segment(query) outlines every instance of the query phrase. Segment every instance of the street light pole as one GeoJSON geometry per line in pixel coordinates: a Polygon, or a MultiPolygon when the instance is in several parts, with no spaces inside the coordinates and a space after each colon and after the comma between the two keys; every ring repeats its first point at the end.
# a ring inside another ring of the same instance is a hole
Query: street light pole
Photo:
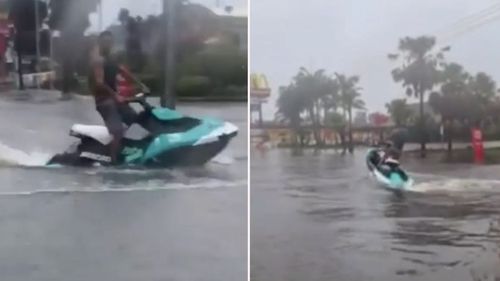
{"type": "Polygon", "coordinates": [[[36,87],[39,88],[40,84],[38,78],[38,73],[40,70],[40,50],[39,45],[40,40],[39,27],[39,0],[34,0],[35,12],[35,28],[36,48],[36,66],[35,64],[36,70],[35,68],[36,73],[34,76],[35,84],[36,82],[36,87]]]}
{"type": "Polygon", "coordinates": [[[164,13],[166,27],[165,28],[165,74],[164,92],[160,101],[162,107],[168,107],[175,110],[175,102],[176,96],[175,94],[176,74],[176,22],[177,4],[179,0],[163,0],[163,15],[164,13]]]}
{"type": "Polygon", "coordinates": [[[98,24],[99,32],[102,32],[103,30],[103,15],[102,0],[99,0],[98,7],[98,24]]]}

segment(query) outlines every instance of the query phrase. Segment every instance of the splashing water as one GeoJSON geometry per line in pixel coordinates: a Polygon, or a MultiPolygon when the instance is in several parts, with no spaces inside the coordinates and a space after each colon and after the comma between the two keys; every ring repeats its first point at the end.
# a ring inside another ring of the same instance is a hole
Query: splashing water
{"type": "Polygon", "coordinates": [[[228,165],[233,164],[235,159],[231,155],[227,154],[219,154],[210,161],[210,162],[219,164],[224,165],[228,165]]]}
{"type": "MultiPolygon", "coordinates": [[[[0,142],[0,166],[21,166],[34,167],[45,166],[49,160],[52,154],[45,152],[37,151],[27,152],[17,149],[8,146],[0,142]]],[[[209,162],[225,165],[229,165],[234,163],[234,158],[229,154],[219,154],[209,162]]]]}
{"type": "Polygon", "coordinates": [[[445,179],[429,181],[416,184],[411,187],[409,191],[422,193],[427,192],[473,192],[498,189],[500,188],[500,180],[471,179],[473,178],[464,179],[448,178],[450,179],[445,179]]]}
{"type": "Polygon", "coordinates": [[[0,143],[0,165],[9,166],[13,166],[17,165],[22,166],[29,166],[31,167],[44,166],[50,158],[52,156],[48,153],[41,152],[39,151],[27,152],[7,146],[7,145],[0,143]]]}

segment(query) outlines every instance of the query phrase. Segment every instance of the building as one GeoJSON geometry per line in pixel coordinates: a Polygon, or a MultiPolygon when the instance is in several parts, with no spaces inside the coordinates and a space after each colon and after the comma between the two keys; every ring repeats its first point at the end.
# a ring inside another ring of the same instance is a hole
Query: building
{"type": "Polygon", "coordinates": [[[242,52],[246,53],[248,48],[248,21],[247,17],[242,17],[222,15],[218,17],[219,27],[222,32],[236,35],[239,47],[242,52]]]}

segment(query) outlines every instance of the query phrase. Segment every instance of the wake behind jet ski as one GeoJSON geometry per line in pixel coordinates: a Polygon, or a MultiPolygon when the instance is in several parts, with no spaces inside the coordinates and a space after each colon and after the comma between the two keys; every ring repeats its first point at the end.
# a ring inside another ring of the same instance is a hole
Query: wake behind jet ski
{"type": "MultiPolygon", "coordinates": [[[[131,133],[132,125],[126,132],[121,151],[118,166],[125,166],[165,167],[203,165],[222,151],[227,146],[231,139],[237,135],[238,129],[234,124],[211,118],[196,118],[183,115],[177,111],[166,108],[152,107],[146,100],[144,94],[139,94],[128,102],[141,104],[143,110],[139,114],[137,121],[139,132],[131,133]]],[[[64,152],[56,155],[48,161],[47,165],[63,165],[78,166],[111,165],[111,159],[109,146],[112,141],[112,137],[105,126],[74,124],[70,131],[70,135],[79,139],[64,152]]]]}
{"type": "Polygon", "coordinates": [[[393,190],[406,190],[410,188],[413,184],[413,179],[401,168],[398,160],[392,157],[385,158],[381,153],[381,149],[370,149],[367,154],[366,159],[367,167],[370,172],[374,177],[379,184],[386,188],[393,190]]]}

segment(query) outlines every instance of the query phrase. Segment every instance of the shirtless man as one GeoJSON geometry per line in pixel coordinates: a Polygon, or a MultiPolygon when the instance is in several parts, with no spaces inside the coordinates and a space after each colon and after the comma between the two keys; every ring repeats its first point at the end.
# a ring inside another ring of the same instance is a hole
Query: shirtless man
{"type": "Polygon", "coordinates": [[[119,74],[126,79],[140,85],[144,92],[150,91],[129,72],[125,68],[120,66],[112,56],[113,38],[112,33],[108,31],[104,31],[99,36],[98,43],[91,52],[91,63],[89,79],[90,88],[95,99],[96,109],[102,117],[109,132],[113,137],[110,147],[110,154],[113,164],[119,163],[119,157],[122,146],[122,140],[126,129],[123,124],[130,126],[136,121],[137,114],[124,99],[124,98],[117,93],[117,75],[119,74]]]}

